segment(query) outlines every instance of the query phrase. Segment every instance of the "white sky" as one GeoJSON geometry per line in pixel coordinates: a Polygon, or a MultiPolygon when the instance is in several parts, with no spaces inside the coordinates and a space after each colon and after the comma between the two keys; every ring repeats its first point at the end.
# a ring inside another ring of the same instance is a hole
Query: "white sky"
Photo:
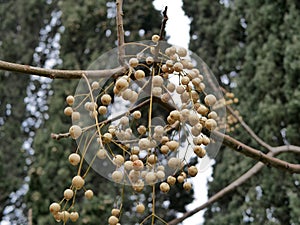
{"type": "MultiPolygon", "coordinates": [[[[189,43],[189,33],[190,29],[189,25],[190,21],[188,17],[184,13],[182,9],[182,0],[155,0],[154,5],[157,9],[162,11],[168,5],[168,19],[166,27],[166,31],[170,38],[168,41],[169,43],[187,48],[189,43]]],[[[208,169],[200,173],[195,177],[191,180],[193,184],[195,193],[195,198],[194,202],[187,206],[187,210],[191,210],[204,203],[207,201],[207,180],[212,174],[212,168],[211,165],[208,169]]],[[[198,213],[187,219],[183,223],[183,225],[201,225],[204,221],[203,216],[204,210],[198,213]]]]}

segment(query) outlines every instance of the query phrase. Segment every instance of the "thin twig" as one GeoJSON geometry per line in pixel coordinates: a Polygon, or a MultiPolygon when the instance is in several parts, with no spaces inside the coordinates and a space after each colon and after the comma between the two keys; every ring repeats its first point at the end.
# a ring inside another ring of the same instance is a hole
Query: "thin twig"
{"type": "Polygon", "coordinates": [[[127,72],[127,67],[119,67],[111,69],[99,70],[67,70],[47,69],[38,67],[34,67],[29,65],[18,64],[0,60],[0,70],[2,70],[22,73],[25,74],[35,75],[52,79],[80,79],[82,78],[82,74],[85,74],[89,77],[95,77],[100,78],[105,77],[109,77],[114,75],[118,76],[127,72]]]}
{"type": "Polygon", "coordinates": [[[160,40],[164,40],[165,36],[165,32],[166,24],[168,19],[167,12],[168,6],[166,6],[163,12],[163,17],[160,31],[160,35],[158,36],[160,36],[160,40]]]}
{"type": "Polygon", "coordinates": [[[118,59],[121,66],[123,66],[125,65],[125,61],[124,56],[125,58],[125,53],[124,42],[125,44],[124,35],[123,18],[123,8],[122,10],[123,4],[123,0],[116,0],[117,15],[116,16],[117,29],[118,45],[118,59]]]}
{"type": "MultiPolygon", "coordinates": [[[[220,199],[243,184],[256,174],[263,168],[265,164],[261,162],[258,162],[251,168],[245,173],[228,185],[212,196],[203,204],[199,206],[194,209],[187,212],[180,217],[172,220],[173,221],[168,222],[168,225],[174,225],[178,224],[183,221],[187,218],[199,212],[220,199]]],[[[274,157],[282,153],[289,152],[294,152],[299,154],[300,152],[300,148],[299,146],[289,145],[291,146],[287,145],[286,146],[282,146],[274,147],[272,151],[267,154],[268,156],[273,157],[274,157]]]]}

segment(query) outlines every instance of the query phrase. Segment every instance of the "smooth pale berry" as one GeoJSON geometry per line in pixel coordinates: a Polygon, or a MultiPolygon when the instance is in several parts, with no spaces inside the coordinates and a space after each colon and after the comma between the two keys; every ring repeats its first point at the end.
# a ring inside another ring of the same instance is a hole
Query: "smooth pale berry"
{"type": "Polygon", "coordinates": [[[61,206],[57,203],[52,203],[49,207],[49,211],[53,214],[55,214],[59,212],[61,208],[61,206]]]}
{"type": "Polygon", "coordinates": [[[212,111],[206,116],[210,119],[217,119],[218,116],[216,112],[214,111],[212,111]]]}
{"type": "Polygon", "coordinates": [[[191,126],[193,126],[197,124],[198,122],[199,124],[199,116],[195,113],[190,113],[188,117],[189,122],[191,126]]]}
{"type": "Polygon", "coordinates": [[[203,146],[204,145],[208,145],[210,143],[210,139],[206,136],[203,136],[202,141],[203,146]]]}
{"type": "Polygon", "coordinates": [[[145,177],[145,181],[150,185],[153,185],[157,180],[156,174],[153,172],[148,172],[145,177]]]}
{"type": "Polygon", "coordinates": [[[104,105],[109,105],[110,104],[112,99],[110,95],[109,94],[105,94],[101,96],[101,103],[104,105]]]}
{"type": "Polygon", "coordinates": [[[73,112],[73,109],[70,107],[66,107],[64,110],[64,114],[67,116],[71,116],[73,112]]]}
{"type": "Polygon", "coordinates": [[[70,217],[70,213],[67,211],[63,211],[62,214],[62,221],[66,223],[69,219],[70,217]]]}
{"type": "Polygon", "coordinates": [[[104,115],[107,113],[107,107],[105,106],[100,106],[98,109],[99,114],[104,115]]]}
{"type": "Polygon", "coordinates": [[[185,178],[183,177],[185,176],[179,175],[177,178],[178,183],[183,183],[185,178]]]}
{"type": "Polygon", "coordinates": [[[173,140],[166,143],[166,144],[169,148],[171,151],[175,151],[179,146],[179,143],[176,141],[173,140]]]}
{"type": "Polygon", "coordinates": [[[150,142],[148,138],[141,138],[138,143],[140,149],[148,149],[150,146],[150,142]]]}
{"type": "Polygon", "coordinates": [[[145,206],[141,203],[139,203],[136,207],[136,212],[139,213],[143,213],[145,210],[145,206]]]}
{"type": "Polygon", "coordinates": [[[84,186],[85,182],[83,178],[81,176],[77,175],[78,176],[73,177],[72,181],[72,185],[77,189],[80,189],[84,186]]]}
{"type": "Polygon", "coordinates": [[[186,76],[185,76],[181,78],[181,84],[184,85],[188,85],[190,81],[190,79],[186,76]]]}
{"type": "Polygon", "coordinates": [[[169,192],[170,188],[170,185],[166,182],[162,182],[160,185],[160,190],[165,193],[169,192]]]}
{"type": "Polygon", "coordinates": [[[153,96],[160,97],[162,94],[162,88],[160,87],[154,87],[153,86],[152,91],[153,96]]]}
{"type": "Polygon", "coordinates": [[[154,62],[154,58],[150,56],[149,55],[146,59],[146,63],[149,65],[150,65],[154,62]]]}
{"type": "Polygon", "coordinates": [[[190,182],[186,182],[183,184],[183,188],[187,191],[190,191],[192,187],[192,184],[190,182]]]}
{"type": "Polygon", "coordinates": [[[180,85],[181,86],[177,86],[176,89],[176,93],[180,94],[180,95],[184,93],[185,91],[185,87],[180,85]]]}
{"type": "Polygon", "coordinates": [[[197,175],[198,171],[197,167],[195,166],[190,166],[188,169],[188,173],[191,177],[195,177],[197,175]]]}
{"type": "Polygon", "coordinates": [[[163,82],[163,78],[162,77],[157,75],[158,76],[154,76],[152,80],[152,83],[154,87],[158,87],[162,86],[163,82]]]}
{"type": "Polygon", "coordinates": [[[121,155],[115,155],[113,159],[113,163],[117,166],[121,166],[124,162],[124,157],[121,155]]]}
{"type": "Polygon", "coordinates": [[[168,47],[165,51],[166,55],[170,56],[175,54],[176,52],[176,47],[172,46],[173,47],[168,47]]]}
{"type": "Polygon", "coordinates": [[[177,50],[177,53],[179,57],[185,57],[187,54],[187,50],[185,48],[181,47],[180,46],[177,50]]]}
{"type": "Polygon", "coordinates": [[[78,220],[79,216],[78,212],[71,212],[70,215],[70,219],[72,222],[76,222],[78,220]]]}
{"type": "Polygon", "coordinates": [[[104,149],[99,149],[97,153],[97,157],[101,159],[105,159],[107,155],[106,150],[104,149]]]}
{"type": "Polygon", "coordinates": [[[138,65],[139,62],[137,58],[132,58],[129,60],[129,64],[132,68],[133,67],[139,66],[138,65]]]}
{"type": "Polygon", "coordinates": [[[206,150],[200,146],[196,145],[198,146],[195,146],[193,150],[194,150],[194,152],[198,157],[203,158],[206,154],[206,150]]]}
{"type": "Polygon", "coordinates": [[[68,105],[72,106],[74,104],[75,100],[74,96],[70,95],[68,97],[67,95],[66,101],[68,105]]]}
{"type": "Polygon", "coordinates": [[[125,90],[129,85],[127,80],[123,78],[121,78],[117,80],[115,85],[116,89],[118,89],[120,91],[125,90]]]}
{"type": "Polygon", "coordinates": [[[125,161],[124,166],[125,169],[129,171],[133,169],[133,162],[131,161],[125,161]]]}
{"type": "Polygon", "coordinates": [[[91,199],[92,198],[94,194],[92,190],[86,190],[84,194],[87,199],[91,199]]]}
{"type": "Polygon", "coordinates": [[[74,112],[73,110],[71,117],[73,121],[76,121],[80,120],[80,113],[78,112],[74,112]]]}
{"type": "Polygon", "coordinates": [[[139,192],[141,192],[144,188],[144,182],[140,179],[138,180],[134,183],[133,182],[132,188],[133,186],[134,191],[139,192]]]}
{"type": "Polygon", "coordinates": [[[93,90],[95,90],[99,89],[100,85],[99,86],[99,82],[94,81],[91,86],[93,90]]]}
{"type": "Polygon", "coordinates": [[[171,157],[168,161],[168,166],[173,169],[177,169],[179,167],[180,163],[180,159],[175,157],[171,157]]]}
{"type": "Polygon", "coordinates": [[[82,129],[77,125],[72,125],[74,126],[71,126],[69,130],[70,136],[74,139],[75,139],[79,138],[82,133],[82,129]]]}
{"type": "Polygon", "coordinates": [[[155,44],[156,43],[160,40],[160,36],[156,34],[152,36],[152,40],[155,44]]]}
{"type": "Polygon", "coordinates": [[[141,117],[141,112],[139,111],[134,111],[132,114],[132,115],[134,118],[135,119],[140,119],[141,117]]]}
{"type": "Polygon", "coordinates": [[[158,135],[162,135],[164,132],[164,127],[163,127],[159,125],[154,128],[154,132],[158,135]]]}
{"type": "Polygon", "coordinates": [[[75,166],[79,164],[81,158],[79,154],[75,153],[73,153],[69,155],[69,158],[68,158],[71,165],[75,166]]]}
{"type": "Polygon", "coordinates": [[[172,186],[173,185],[176,183],[176,178],[173,176],[168,176],[167,181],[168,184],[172,186]]]}
{"type": "Polygon", "coordinates": [[[103,141],[106,143],[110,143],[112,139],[112,134],[110,133],[107,133],[103,134],[103,141]]]}
{"type": "Polygon", "coordinates": [[[170,92],[174,92],[176,87],[175,84],[171,83],[168,83],[167,86],[168,91],[170,92]]]}
{"type": "Polygon", "coordinates": [[[114,208],[113,210],[112,208],[111,214],[114,216],[119,217],[120,213],[120,209],[114,208]]]}
{"type": "Polygon", "coordinates": [[[133,162],[133,168],[135,171],[139,171],[143,170],[144,166],[144,163],[140,160],[139,159],[134,161],[133,162]]]}
{"type": "Polygon", "coordinates": [[[216,130],[217,124],[217,122],[213,119],[207,119],[205,122],[205,126],[208,130],[213,131],[215,128],[216,130]]]}
{"type": "Polygon", "coordinates": [[[64,192],[64,197],[66,200],[70,200],[73,196],[74,194],[73,190],[69,189],[66,189],[64,192]]]}
{"type": "Polygon", "coordinates": [[[183,67],[182,63],[178,62],[176,62],[173,67],[176,72],[180,72],[183,71],[183,67]]]}
{"type": "Polygon", "coordinates": [[[118,225],[116,224],[120,221],[119,220],[116,216],[110,216],[108,220],[109,225],[118,225]]]}
{"type": "Polygon", "coordinates": [[[209,94],[205,96],[204,101],[207,106],[213,106],[216,102],[217,100],[215,96],[211,94],[209,94]]]}
{"type": "Polygon", "coordinates": [[[148,158],[148,163],[153,164],[155,164],[157,160],[157,156],[153,154],[151,154],[148,158]]]}
{"type": "Polygon", "coordinates": [[[141,133],[141,135],[146,133],[147,130],[145,126],[141,125],[140,125],[137,130],[140,135],[141,133]]]}
{"type": "Polygon", "coordinates": [[[170,112],[170,117],[174,120],[179,120],[180,118],[180,112],[178,110],[174,110],[170,112]]]}
{"type": "Polygon", "coordinates": [[[165,179],[165,172],[160,170],[161,171],[157,171],[156,175],[158,179],[162,180],[165,179]]]}
{"type": "Polygon", "coordinates": [[[112,180],[117,183],[120,183],[122,181],[123,177],[123,173],[120,171],[114,171],[112,174],[112,180]]]}
{"type": "Polygon", "coordinates": [[[169,151],[169,147],[166,145],[162,145],[160,149],[161,153],[163,154],[167,154],[169,151]]]}
{"type": "Polygon", "coordinates": [[[145,78],[145,72],[142,70],[138,70],[134,73],[134,77],[138,80],[145,78]]]}

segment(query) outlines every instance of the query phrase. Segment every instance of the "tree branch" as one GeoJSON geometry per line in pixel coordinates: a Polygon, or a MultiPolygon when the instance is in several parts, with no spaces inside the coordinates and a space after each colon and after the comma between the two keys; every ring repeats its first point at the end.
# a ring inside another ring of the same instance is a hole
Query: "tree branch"
{"type": "MultiPolygon", "coordinates": [[[[199,206],[194,209],[187,212],[180,217],[172,220],[173,221],[168,222],[168,225],[175,225],[181,222],[187,218],[197,213],[206,208],[210,205],[219,200],[227,194],[234,190],[243,184],[256,174],[263,168],[265,164],[261,162],[258,162],[251,168],[245,173],[221,190],[212,196],[203,204],[199,206]]],[[[273,150],[268,153],[267,156],[272,157],[274,157],[280,154],[285,152],[289,152],[300,153],[300,147],[298,146],[290,145],[286,145],[284,146],[274,147],[273,150]]]]}
{"type": "Polygon", "coordinates": [[[95,77],[99,78],[104,77],[109,77],[113,75],[120,75],[125,73],[127,69],[127,67],[119,67],[111,69],[103,70],[65,70],[47,69],[26,65],[18,64],[0,60],[0,70],[4,70],[8,71],[17,72],[25,74],[38,75],[36,76],[46,77],[52,79],[80,79],[82,78],[82,74],[84,74],[89,77],[95,77]]]}
{"type": "Polygon", "coordinates": [[[163,12],[163,17],[160,31],[160,35],[158,36],[160,36],[160,40],[164,40],[165,33],[165,29],[168,18],[167,13],[168,6],[166,6],[163,12]]]}
{"type": "Polygon", "coordinates": [[[125,57],[125,53],[124,42],[125,44],[124,35],[123,18],[123,0],[116,0],[117,15],[116,16],[117,29],[118,45],[118,59],[121,66],[124,66],[125,64],[124,55],[125,57]]]}

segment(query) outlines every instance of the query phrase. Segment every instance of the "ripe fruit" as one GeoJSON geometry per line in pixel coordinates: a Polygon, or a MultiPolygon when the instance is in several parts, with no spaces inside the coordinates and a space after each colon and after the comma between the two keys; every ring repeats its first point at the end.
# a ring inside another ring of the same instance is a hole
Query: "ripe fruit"
{"type": "Polygon", "coordinates": [[[120,213],[120,209],[118,209],[114,208],[113,210],[112,208],[111,214],[114,216],[119,217],[120,213]]]}
{"type": "Polygon", "coordinates": [[[190,191],[192,187],[191,183],[190,182],[186,182],[183,184],[183,188],[187,191],[190,191]]]}
{"type": "Polygon", "coordinates": [[[86,190],[84,194],[87,199],[91,199],[93,196],[94,195],[92,190],[86,190]]]}
{"type": "Polygon", "coordinates": [[[91,86],[93,90],[95,90],[99,89],[100,86],[98,82],[94,81],[91,86]]]}
{"type": "Polygon", "coordinates": [[[135,171],[139,171],[143,170],[144,166],[143,162],[142,161],[138,159],[138,160],[133,161],[133,168],[135,171]]]}
{"type": "Polygon", "coordinates": [[[205,122],[205,126],[208,130],[213,131],[215,128],[216,130],[217,124],[217,122],[213,119],[207,119],[205,122]]]}
{"type": "Polygon", "coordinates": [[[72,120],[72,121],[76,121],[80,120],[80,113],[79,112],[75,112],[73,111],[71,116],[72,120]]]}
{"type": "Polygon", "coordinates": [[[110,133],[107,133],[103,134],[103,139],[104,143],[110,143],[112,139],[112,134],[110,133]]]}
{"type": "Polygon", "coordinates": [[[81,176],[77,175],[78,176],[73,177],[72,181],[72,185],[77,189],[80,189],[84,186],[85,182],[83,178],[81,176]]]}
{"type": "Polygon", "coordinates": [[[173,169],[177,169],[179,167],[180,163],[180,159],[175,157],[171,157],[168,161],[168,166],[173,169]]]}
{"type": "Polygon", "coordinates": [[[149,65],[153,63],[154,62],[154,58],[150,56],[149,55],[146,59],[146,63],[149,65]]]}
{"type": "Polygon", "coordinates": [[[74,194],[73,190],[69,189],[66,189],[64,192],[64,197],[66,200],[70,200],[73,196],[74,194]]]}
{"type": "Polygon", "coordinates": [[[143,213],[145,210],[145,206],[141,203],[139,203],[136,207],[136,212],[139,213],[143,213]]]}
{"type": "Polygon", "coordinates": [[[158,35],[153,35],[152,37],[152,41],[156,43],[160,40],[160,36],[158,35]]]}
{"type": "Polygon", "coordinates": [[[156,175],[159,180],[161,180],[165,179],[165,172],[161,170],[159,171],[157,171],[156,175]]]}
{"type": "Polygon", "coordinates": [[[57,203],[52,203],[49,207],[49,211],[53,214],[55,214],[59,212],[61,208],[61,206],[57,203]]]}
{"type": "Polygon", "coordinates": [[[75,153],[71,153],[73,154],[70,154],[68,160],[69,158],[69,162],[71,163],[71,165],[75,166],[79,164],[81,158],[79,154],[75,153]]]}
{"type": "Polygon", "coordinates": [[[183,177],[185,176],[180,175],[177,177],[177,181],[180,183],[183,183],[185,178],[183,177]]]}
{"type": "Polygon", "coordinates": [[[110,216],[108,220],[109,225],[118,225],[116,224],[120,221],[119,220],[116,216],[110,216]]]}
{"type": "Polygon", "coordinates": [[[121,155],[115,155],[113,159],[113,163],[117,166],[119,167],[120,166],[124,163],[124,157],[121,155]]]}
{"type": "Polygon", "coordinates": [[[79,138],[82,133],[82,129],[77,125],[72,125],[74,126],[71,126],[69,130],[70,136],[74,139],[75,139],[79,138]]]}
{"type": "Polygon", "coordinates": [[[139,66],[138,65],[139,62],[137,58],[132,58],[129,60],[129,64],[132,68],[133,67],[139,66]]]}
{"type": "Polygon", "coordinates": [[[177,50],[177,53],[179,57],[185,57],[187,54],[187,50],[185,48],[181,47],[180,46],[177,50]]]}
{"type": "Polygon", "coordinates": [[[188,173],[191,177],[195,177],[197,175],[198,171],[197,167],[195,166],[190,166],[188,169],[188,173]]]}
{"type": "Polygon", "coordinates": [[[117,183],[120,183],[122,181],[123,177],[123,173],[120,171],[114,171],[112,174],[112,180],[117,183]]]}
{"type": "Polygon", "coordinates": [[[169,151],[169,147],[166,145],[162,145],[160,149],[161,153],[163,154],[167,154],[169,151]]]}
{"type": "Polygon", "coordinates": [[[213,106],[216,102],[217,100],[215,96],[211,94],[208,94],[204,99],[205,104],[208,106],[213,106]]]}
{"type": "Polygon", "coordinates": [[[180,72],[183,71],[183,66],[180,62],[176,62],[173,67],[176,72],[180,72]]]}
{"type": "Polygon", "coordinates": [[[64,110],[64,114],[67,116],[71,116],[73,112],[73,109],[70,107],[66,107],[64,110]]]}
{"type": "Polygon", "coordinates": [[[78,220],[79,216],[78,212],[71,212],[70,215],[70,219],[72,222],[76,222],[78,220]]]}
{"type": "Polygon", "coordinates": [[[97,153],[97,157],[101,159],[105,159],[107,155],[106,154],[106,150],[104,149],[99,149],[97,153]]]}
{"type": "Polygon", "coordinates": [[[200,146],[196,145],[194,148],[194,152],[198,157],[203,158],[206,154],[206,150],[204,149],[200,146]]]}
{"type": "Polygon", "coordinates": [[[109,105],[110,104],[112,99],[110,95],[109,94],[106,94],[102,95],[101,99],[101,103],[104,105],[109,105]]]}
{"type": "Polygon", "coordinates": [[[179,146],[179,143],[176,141],[173,140],[166,143],[166,144],[169,148],[171,151],[175,151],[179,146]]]}
{"type": "Polygon", "coordinates": [[[150,185],[153,185],[157,180],[156,174],[153,172],[148,172],[145,177],[145,181],[150,185]]]}
{"type": "Polygon", "coordinates": [[[150,142],[148,138],[141,138],[139,141],[138,146],[139,144],[139,148],[145,150],[143,149],[148,149],[150,146],[150,142]]]}
{"type": "Polygon", "coordinates": [[[183,76],[185,77],[182,77],[181,82],[182,85],[188,85],[190,81],[190,80],[187,76],[183,76]]]}
{"type": "Polygon", "coordinates": [[[176,183],[176,178],[173,176],[168,176],[167,181],[168,184],[172,186],[173,185],[176,183]]]}
{"type": "Polygon", "coordinates": [[[166,182],[162,182],[160,185],[160,190],[165,193],[169,192],[170,188],[170,185],[166,182]]]}
{"type": "Polygon", "coordinates": [[[142,79],[145,77],[145,72],[142,70],[137,70],[134,74],[134,75],[137,80],[142,79]]]}
{"type": "Polygon", "coordinates": [[[124,78],[121,78],[117,80],[115,86],[117,90],[121,91],[126,89],[129,85],[128,81],[124,78]]]}
{"type": "Polygon", "coordinates": [[[208,145],[210,143],[210,139],[206,136],[203,136],[202,141],[203,146],[204,145],[208,145]]]}
{"type": "Polygon", "coordinates": [[[157,75],[158,76],[154,76],[152,80],[152,83],[154,87],[160,87],[163,83],[163,78],[161,76],[157,75]]]}
{"type": "Polygon", "coordinates": [[[197,114],[193,112],[189,114],[188,119],[191,126],[193,126],[197,124],[198,122],[199,124],[199,118],[197,114]]]}
{"type": "Polygon", "coordinates": [[[69,106],[72,106],[74,104],[75,100],[74,96],[70,95],[68,97],[67,95],[66,101],[69,106]]]}
{"type": "Polygon", "coordinates": [[[70,217],[70,213],[67,211],[63,211],[62,214],[61,219],[62,217],[63,222],[65,222],[66,223],[70,217]]]}

